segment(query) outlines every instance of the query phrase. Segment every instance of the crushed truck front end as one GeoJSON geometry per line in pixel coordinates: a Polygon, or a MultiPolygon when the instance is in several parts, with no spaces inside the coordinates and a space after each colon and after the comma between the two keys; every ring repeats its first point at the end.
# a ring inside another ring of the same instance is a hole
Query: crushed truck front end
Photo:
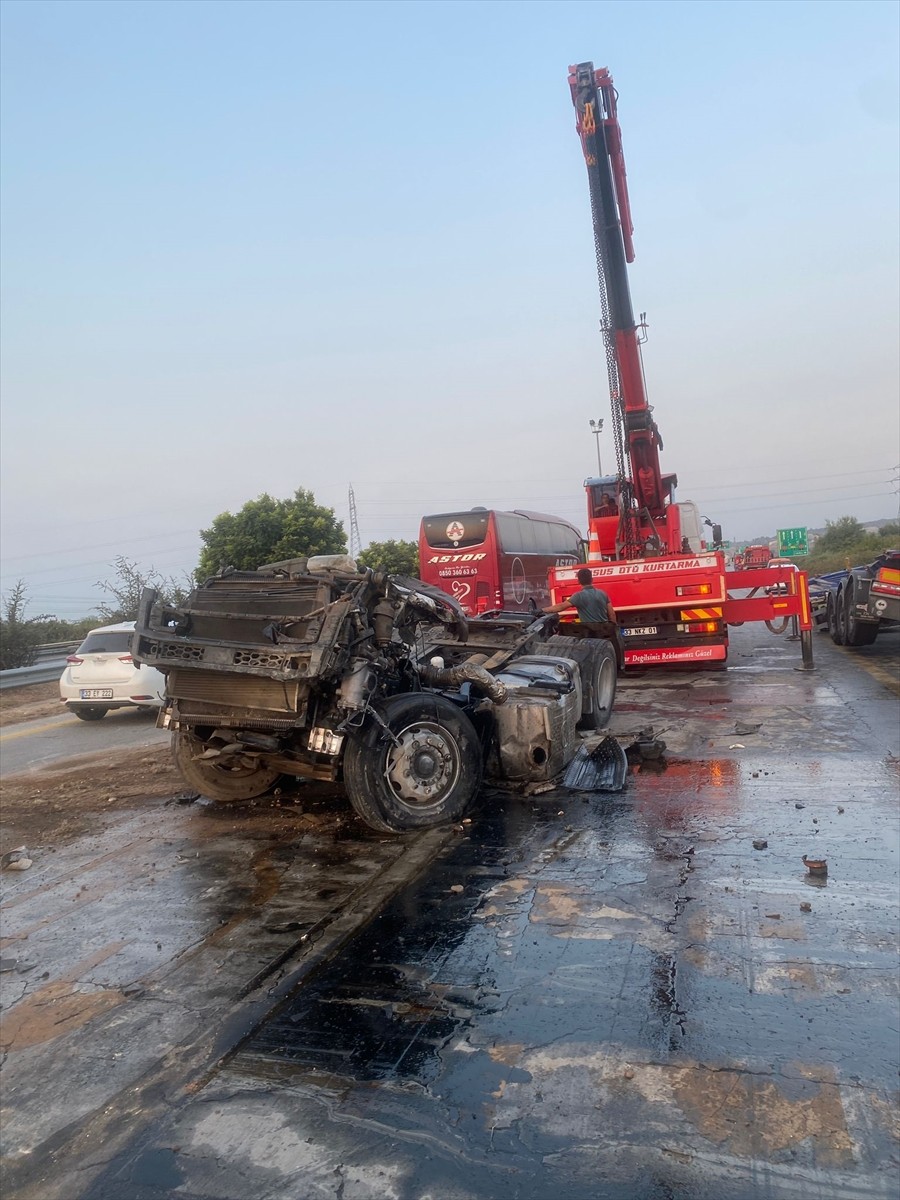
{"type": "Polygon", "coordinates": [[[599,641],[580,649],[556,678],[523,660],[526,655],[560,656],[569,639],[554,639],[552,618],[512,614],[489,620],[468,620],[452,599],[421,581],[369,571],[304,568],[297,570],[228,571],[195,588],[184,604],[168,605],[152,588],[144,592],[134,634],[133,655],[166,674],[168,699],[160,722],[172,730],[175,759],[184,778],[195,790],[221,802],[249,800],[266,792],[282,775],[342,782],[355,811],[373,828],[384,831],[420,828],[458,819],[474,797],[486,772],[499,781],[541,781],[564,768],[577,749],[575,722],[586,720],[595,727],[607,721],[615,690],[614,662],[609,690],[611,647],[599,641]],[[514,726],[521,730],[517,754],[498,753],[498,737],[514,726]],[[544,714],[532,721],[497,720],[496,711],[505,706],[544,714]],[[511,687],[504,680],[511,663],[514,668],[511,687]]]}

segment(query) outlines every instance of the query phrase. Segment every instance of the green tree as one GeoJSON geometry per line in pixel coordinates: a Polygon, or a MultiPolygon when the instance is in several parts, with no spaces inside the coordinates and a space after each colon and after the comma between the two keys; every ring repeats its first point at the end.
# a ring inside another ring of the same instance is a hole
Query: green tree
{"type": "Polygon", "coordinates": [[[418,548],[416,542],[390,539],[384,542],[371,542],[357,557],[358,566],[374,568],[383,568],[392,574],[418,576],[419,567],[418,548]]]}
{"type": "Polygon", "coordinates": [[[152,587],[159,591],[166,602],[177,605],[185,599],[193,583],[189,576],[180,582],[172,577],[163,576],[152,567],[145,570],[121,554],[114,561],[115,575],[112,580],[98,581],[96,585],[108,594],[110,599],[101,603],[98,607],[99,619],[107,625],[136,619],[141,593],[145,587],[152,587]]]}
{"type": "Polygon", "coordinates": [[[863,538],[865,534],[863,527],[855,517],[846,515],[833,522],[826,520],[826,530],[817,540],[815,546],[816,551],[820,553],[829,553],[848,549],[863,538]]]}
{"type": "Polygon", "coordinates": [[[196,576],[203,580],[228,566],[241,570],[252,570],[265,563],[305,556],[346,552],[346,539],[342,523],[335,518],[333,509],[317,505],[312,492],[299,487],[292,498],[279,500],[265,493],[247,503],[235,514],[225,512],[218,515],[210,527],[199,534],[204,543],[196,576]]]}
{"type": "Polygon", "coordinates": [[[31,618],[26,618],[27,600],[27,585],[23,579],[19,579],[12,589],[3,596],[2,613],[0,620],[0,669],[5,670],[31,665],[35,661],[36,649],[42,639],[40,623],[49,619],[47,614],[31,618]]]}

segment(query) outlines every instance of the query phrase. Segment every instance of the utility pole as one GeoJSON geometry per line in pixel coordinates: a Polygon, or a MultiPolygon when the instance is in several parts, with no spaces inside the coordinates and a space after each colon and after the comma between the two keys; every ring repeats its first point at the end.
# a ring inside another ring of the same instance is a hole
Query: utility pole
{"type": "Polygon", "coordinates": [[[600,447],[600,436],[604,423],[604,419],[595,420],[590,418],[590,426],[596,438],[598,470],[598,476],[602,476],[601,456],[600,447]]]}

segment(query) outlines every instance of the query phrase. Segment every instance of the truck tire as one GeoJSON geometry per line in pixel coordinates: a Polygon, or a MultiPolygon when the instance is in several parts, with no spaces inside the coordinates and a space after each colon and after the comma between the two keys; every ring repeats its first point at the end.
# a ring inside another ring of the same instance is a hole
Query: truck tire
{"type": "Polygon", "coordinates": [[[254,798],[267,792],[280,777],[281,771],[261,764],[256,758],[249,762],[243,755],[225,756],[221,759],[199,760],[197,756],[204,751],[204,742],[195,735],[185,731],[176,731],[173,735],[172,751],[176,766],[187,784],[194,790],[220,803],[234,803],[254,798]]]}
{"type": "Polygon", "coordinates": [[[570,637],[555,635],[531,649],[529,653],[569,658],[578,663],[582,686],[582,713],[579,726],[585,729],[600,729],[607,725],[613,709],[617,687],[617,663],[615,647],[606,639],[570,637]]]}
{"type": "Polygon", "coordinates": [[[481,784],[483,764],[481,743],[470,719],[446,698],[429,693],[404,693],[379,702],[373,706],[380,720],[370,718],[359,734],[349,738],[344,757],[344,785],[356,814],[371,828],[379,832],[398,832],[428,828],[459,820],[472,801],[481,784]]]}
{"type": "Polygon", "coordinates": [[[875,622],[860,621],[855,615],[855,607],[856,599],[854,586],[851,579],[844,589],[843,624],[844,644],[849,647],[861,647],[873,644],[877,636],[878,626],[875,622]]]}
{"type": "Polygon", "coordinates": [[[828,594],[826,613],[828,630],[834,645],[844,645],[844,635],[842,615],[842,592],[828,594]]]}

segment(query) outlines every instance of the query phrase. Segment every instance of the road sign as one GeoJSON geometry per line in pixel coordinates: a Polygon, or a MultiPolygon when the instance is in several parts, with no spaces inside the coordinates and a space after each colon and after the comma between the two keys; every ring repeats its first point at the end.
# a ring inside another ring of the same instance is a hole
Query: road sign
{"type": "Polygon", "coordinates": [[[802,556],[808,554],[808,548],[807,527],[796,527],[787,529],[781,529],[777,531],[778,553],[780,557],[802,556]]]}

